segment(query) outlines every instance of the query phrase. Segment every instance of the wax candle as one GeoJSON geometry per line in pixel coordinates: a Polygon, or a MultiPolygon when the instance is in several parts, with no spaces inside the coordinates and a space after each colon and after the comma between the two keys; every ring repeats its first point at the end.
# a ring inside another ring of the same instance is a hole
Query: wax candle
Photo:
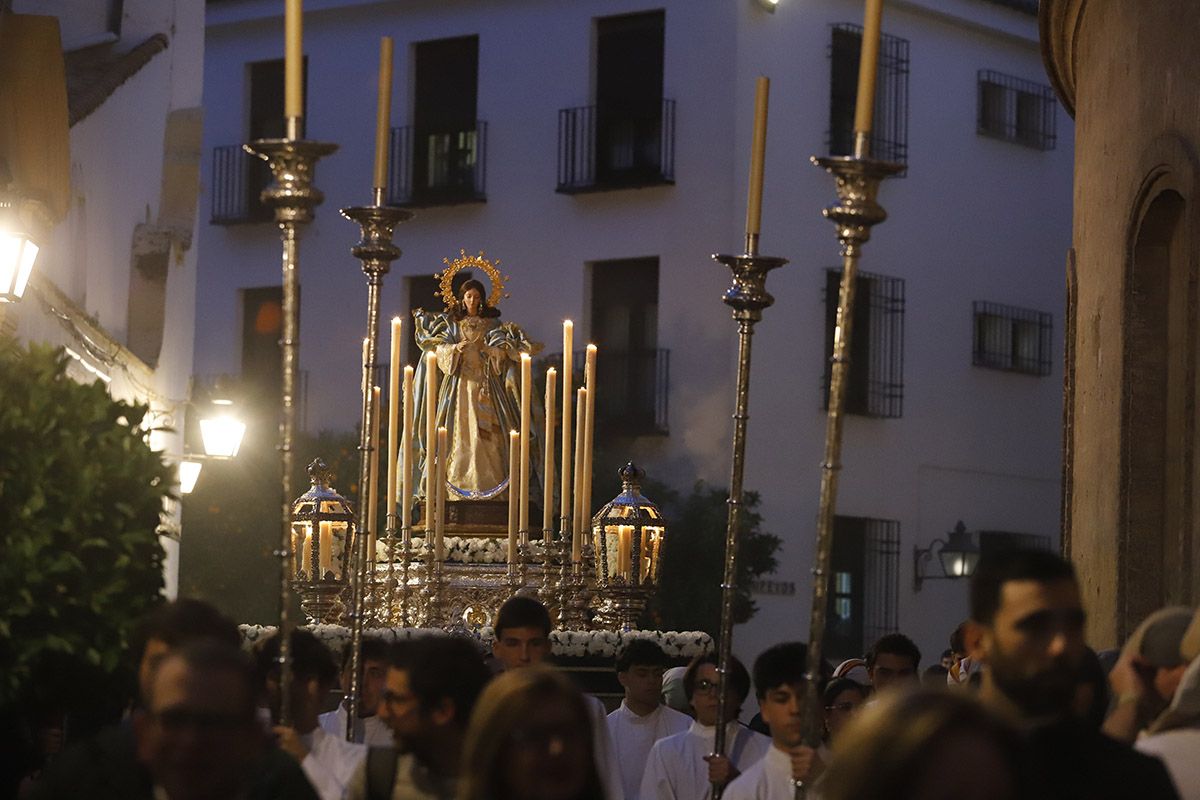
{"type": "Polygon", "coordinates": [[[328,572],[332,571],[332,550],[333,544],[332,527],[332,523],[328,521],[321,521],[319,524],[319,574],[318,579],[323,580],[328,572]]]}
{"type": "Polygon", "coordinates": [[[413,383],[414,371],[412,365],[406,365],[403,370],[403,428],[401,478],[401,515],[402,537],[411,536],[412,514],[412,490],[413,412],[413,383]]]}
{"type": "Polygon", "coordinates": [[[426,497],[425,520],[426,531],[428,532],[434,509],[433,483],[436,448],[437,390],[438,377],[436,353],[431,350],[425,353],[425,401],[426,419],[424,484],[426,497]]]}
{"type": "Polygon", "coordinates": [[[394,317],[391,322],[390,360],[389,369],[388,440],[387,463],[388,470],[385,525],[393,526],[396,510],[399,473],[398,453],[402,432],[399,426],[399,419],[401,403],[400,388],[401,373],[400,358],[400,347],[402,328],[402,318],[394,317]]]}
{"type": "Polygon", "coordinates": [[[584,417],[585,421],[584,452],[582,478],[583,484],[576,490],[582,493],[583,530],[587,531],[592,511],[592,482],[595,406],[597,390],[596,371],[597,347],[593,344],[589,344],[586,351],[585,362],[585,385],[587,389],[587,401],[584,417]]]}
{"type": "Polygon", "coordinates": [[[574,523],[572,533],[572,562],[579,562],[581,558],[583,521],[582,502],[584,442],[585,416],[588,392],[584,386],[577,389],[576,406],[575,475],[575,494],[573,508],[573,515],[574,523]]]}
{"type": "Polygon", "coordinates": [[[312,569],[311,549],[312,541],[311,530],[306,529],[304,533],[303,540],[301,544],[301,558],[300,571],[305,580],[313,580],[312,569]]]}
{"type": "MultiPolygon", "coordinates": [[[[563,324],[563,380],[561,466],[560,507],[560,516],[564,521],[572,517],[572,480],[573,476],[572,439],[573,364],[573,321],[565,320],[563,324]]],[[[562,535],[566,536],[568,532],[564,530],[562,535]]]]}
{"type": "Polygon", "coordinates": [[[756,82],[754,122],[748,197],[746,229],[747,236],[760,234],[763,179],[764,169],[769,87],[769,79],[760,75],[756,82]]]}
{"type": "Polygon", "coordinates": [[[518,504],[518,494],[520,490],[519,457],[519,431],[510,430],[509,463],[508,512],[508,564],[515,564],[517,557],[518,531],[518,504]]]}
{"type": "Polygon", "coordinates": [[[445,556],[444,538],[446,514],[447,477],[447,469],[449,457],[449,447],[448,430],[444,425],[437,429],[437,491],[435,538],[435,552],[438,560],[444,560],[445,556]]]}
{"type": "Polygon", "coordinates": [[[631,580],[631,561],[633,526],[618,526],[618,547],[617,560],[618,564],[617,575],[627,580],[631,580]]]}
{"type": "Polygon", "coordinates": [[[361,393],[365,397],[367,393],[371,378],[371,372],[369,360],[369,340],[365,337],[362,341],[362,355],[361,360],[362,372],[362,376],[360,388],[361,393]]]}
{"type": "Polygon", "coordinates": [[[521,370],[520,422],[519,437],[519,466],[520,482],[518,530],[523,538],[528,536],[529,525],[530,479],[531,411],[532,382],[531,371],[531,356],[527,353],[522,353],[520,362],[521,370]]]}
{"type": "Polygon", "coordinates": [[[302,39],[302,0],[285,0],[285,117],[303,117],[303,62],[302,39]]]}
{"type": "Polygon", "coordinates": [[[555,474],[554,449],[556,422],[556,384],[557,372],[552,366],[546,373],[546,384],[544,404],[545,410],[544,454],[543,523],[544,545],[550,546],[554,527],[553,516],[553,495],[555,474]]]}
{"type": "Polygon", "coordinates": [[[369,461],[369,485],[365,496],[370,505],[368,507],[368,562],[374,562],[378,529],[378,500],[380,443],[381,391],[380,386],[372,386],[372,409],[370,438],[368,443],[369,461]]]}
{"type": "Polygon", "coordinates": [[[876,78],[881,35],[881,21],[883,0],[866,0],[863,33],[859,69],[854,127],[856,133],[869,135],[872,129],[876,78]]]}
{"type": "Polygon", "coordinates": [[[381,190],[386,188],[389,148],[393,58],[393,41],[391,36],[382,36],[380,46],[380,60],[378,82],[377,111],[373,187],[381,190]]]}

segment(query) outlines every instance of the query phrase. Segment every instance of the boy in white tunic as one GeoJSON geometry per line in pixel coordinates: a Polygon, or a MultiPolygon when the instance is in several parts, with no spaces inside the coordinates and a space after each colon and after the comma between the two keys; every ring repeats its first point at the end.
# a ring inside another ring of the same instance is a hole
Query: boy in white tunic
{"type": "Polygon", "coordinates": [[[737,720],[741,705],[750,691],[750,678],[744,666],[732,656],[727,701],[726,755],[713,756],[718,706],[716,656],[712,654],[694,660],[685,675],[684,688],[695,714],[695,721],[687,731],[660,740],[651,748],[639,792],[639,800],[711,800],[713,783],[723,786],[763,757],[770,747],[770,739],[741,725],[737,720]]]}
{"type": "Polygon", "coordinates": [[[801,643],[782,643],[769,648],[756,659],[754,667],[754,681],[763,721],[770,727],[772,745],[765,756],[730,783],[723,796],[723,800],[794,800],[798,785],[802,784],[809,789],[808,797],[813,797],[812,788],[825,768],[816,750],[803,744],[803,716],[806,693],[806,646],[801,643]]]}
{"type": "Polygon", "coordinates": [[[615,749],[625,800],[638,800],[641,781],[649,751],[655,742],[667,736],[687,731],[692,722],[690,717],[663,704],[661,690],[664,668],[669,661],[662,648],[648,639],[635,639],[624,648],[616,660],[617,677],[624,690],[624,698],[621,705],[607,716],[608,730],[615,749]]]}

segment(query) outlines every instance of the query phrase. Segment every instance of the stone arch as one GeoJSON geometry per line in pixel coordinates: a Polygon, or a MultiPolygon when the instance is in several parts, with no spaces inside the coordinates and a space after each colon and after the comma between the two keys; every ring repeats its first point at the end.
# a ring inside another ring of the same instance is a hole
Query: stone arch
{"type": "Polygon", "coordinates": [[[1194,551],[1197,340],[1196,279],[1194,190],[1196,167],[1190,148],[1172,136],[1158,140],[1147,155],[1154,159],[1136,195],[1128,229],[1124,295],[1120,473],[1121,479],[1118,587],[1119,635],[1123,637],[1147,614],[1167,603],[1190,604],[1195,596],[1196,555],[1194,551]]]}

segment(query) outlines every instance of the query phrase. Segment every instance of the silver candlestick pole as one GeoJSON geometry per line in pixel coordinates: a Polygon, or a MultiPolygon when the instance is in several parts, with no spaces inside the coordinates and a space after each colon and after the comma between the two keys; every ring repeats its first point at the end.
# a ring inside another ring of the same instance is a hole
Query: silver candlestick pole
{"type": "MultiPolygon", "coordinates": [[[[343,216],[357,223],[362,231],[360,241],[351,248],[351,253],[362,262],[362,270],[368,281],[366,355],[363,372],[362,425],[360,435],[360,494],[358,531],[353,545],[354,557],[351,581],[351,671],[347,713],[347,738],[352,739],[359,701],[359,669],[361,638],[365,620],[368,571],[373,576],[373,563],[368,558],[368,540],[379,532],[369,530],[370,505],[379,501],[370,484],[370,461],[374,445],[370,439],[371,423],[377,413],[372,388],[378,341],[380,293],[384,276],[390,271],[391,262],[400,257],[402,251],[391,241],[395,226],[413,217],[409,210],[382,205],[382,189],[375,189],[375,205],[349,207],[340,210],[343,216]]],[[[390,514],[387,521],[390,559],[394,542],[395,516],[390,514]]],[[[397,402],[398,398],[390,398],[390,402],[397,402]]]]}
{"type": "Polygon", "coordinates": [[[298,352],[298,226],[313,220],[315,207],[323,201],[323,195],[313,184],[316,160],[337,150],[337,144],[301,139],[301,117],[288,117],[287,122],[288,138],[256,140],[243,146],[246,152],[268,163],[274,180],[261,194],[261,201],[272,210],[280,231],[282,247],[282,300],[283,326],[281,342],[282,380],[282,417],[280,425],[281,482],[282,502],[280,547],[274,552],[280,562],[280,644],[279,653],[281,702],[279,723],[283,725],[291,725],[291,681],[290,636],[293,625],[289,611],[291,600],[290,582],[293,557],[291,539],[293,490],[292,485],[293,454],[292,450],[296,413],[295,404],[298,352]]]}
{"type": "Polygon", "coordinates": [[[572,552],[572,540],[573,532],[571,516],[562,516],[560,520],[560,530],[556,548],[558,555],[558,573],[555,585],[558,607],[557,627],[561,630],[566,630],[569,613],[569,605],[572,552]]]}
{"type": "MultiPolygon", "coordinates": [[[[733,274],[733,282],[722,299],[731,307],[738,329],[738,360],[734,420],[733,450],[727,524],[718,650],[718,713],[713,753],[724,756],[726,732],[726,700],[729,690],[728,678],[732,644],[733,608],[736,597],[738,544],[740,539],[752,340],[754,326],[762,317],[762,310],[773,304],[774,299],[764,288],[768,272],[787,263],[787,259],[758,255],[758,234],[747,233],[745,254],[739,255],[714,255],[713,259],[729,267],[733,274]]],[[[720,787],[714,786],[714,797],[720,797],[720,787]]]]}
{"type": "Polygon", "coordinates": [[[843,263],[833,347],[824,454],[822,465],[808,649],[808,700],[805,704],[804,722],[805,740],[811,747],[819,746],[824,717],[815,691],[822,667],[829,568],[833,538],[846,392],[849,377],[850,353],[858,260],[863,245],[869,240],[872,227],[885,221],[887,214],[875,198],[882,180],[903,170],[903,165],[870,158],[869,135],[857,133],[854,156],[814,157],[811,161],[833,175],[838,196],[837,204],[823,210],[823,215],[835,224],[843,263]]]}

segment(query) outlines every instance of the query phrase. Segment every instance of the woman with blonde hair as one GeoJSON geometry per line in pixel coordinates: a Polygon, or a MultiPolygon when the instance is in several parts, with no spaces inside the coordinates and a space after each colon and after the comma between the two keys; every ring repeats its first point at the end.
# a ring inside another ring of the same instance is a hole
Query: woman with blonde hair
{"type": "Polygon", "coordinates": [[[975,800],[1016,800],[1019,796],[1019,739],[1015,732],[988,712],[969,694],[934,690],[920,690],[885,696],[859,713],[838,739],[838,756],[826,771],[820,792],[822,800],[936,800],[940,798],[971,798],[975,800]]]}
{"type": "Polygon", "coordinates": [[[581,692],[561,672],[545,667],[533,666],[503,673],[492,681],[481,695],[472,714],[464,748],[458,800],[603,800],[604,793],[593,755],[591,720],[581,692]]]}

